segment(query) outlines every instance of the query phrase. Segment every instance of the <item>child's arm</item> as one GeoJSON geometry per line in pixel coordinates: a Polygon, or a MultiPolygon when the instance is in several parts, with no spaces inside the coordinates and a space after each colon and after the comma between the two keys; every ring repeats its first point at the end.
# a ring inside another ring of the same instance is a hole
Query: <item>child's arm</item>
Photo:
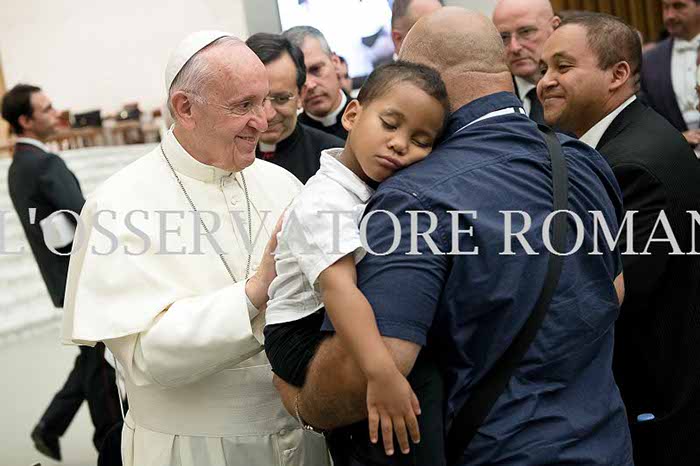
{"type": "Polygon", "coordinates": [[[324,305],[339,337],[357,362],[368,381],[367,392],[367,403],[370,438],[373,443],[377,443],[378,433],[378,425],[381,420],[383,438],[386,454],[393,455],[393,431],[396,433],[402,452],[407,453],[409,449],[407,430],[414,443],[418,443],[420,438],[416,415],[420,413],[418,401],[409,384],[397,368],[378,330],[371,306],[356,284],[356,270],[352,254],[350,253],[323,271],[319,277],[324,305]]]}

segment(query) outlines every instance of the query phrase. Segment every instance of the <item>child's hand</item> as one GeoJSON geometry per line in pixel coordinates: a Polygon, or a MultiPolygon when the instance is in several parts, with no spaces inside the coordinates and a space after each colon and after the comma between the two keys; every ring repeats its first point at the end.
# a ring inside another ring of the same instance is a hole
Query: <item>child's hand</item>
{"type": "Polygon", "coordinates": [[[378,377],[368,377],[367,398],[367,404],[370,439],[372,443],[377,443],[379,422],[381,422],[382,434],[385,451],[387,455],[392,455],[394,451],[393,442],[393,434],[396,433],[401,451],[406,455],[410,450],[407,431],[414,443],[421,441],[416,415],[420,415],[420,407],[417,398],[406,379],[395,366],[390,370],[383,371],[378,377]]]}

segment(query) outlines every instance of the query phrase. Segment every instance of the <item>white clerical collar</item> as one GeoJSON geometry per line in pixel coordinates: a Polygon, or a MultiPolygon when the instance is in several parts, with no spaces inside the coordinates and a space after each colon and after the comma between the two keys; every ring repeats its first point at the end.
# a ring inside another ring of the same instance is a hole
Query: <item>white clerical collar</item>
{"type": "Polygon", "coordinates": [[[522,102],[526,98],[528,93],[533,89],[537,87],[537,85],[530,82],[519,76],[514,76],[517,88],[518,96],[522,102]]]}
{"type": "Polygon", "coordinates": [[[42,150],[47,153],[50,152],[47,146],[42,142],[36,139],[27,137],[20,137],[16,139],[16,143],[21,143],[31,145],[36,147],[42,150]]]}
{"type": "Polygon", "coordinates": [[[583,142],[595,149],[603,136],[616,117],[637,98],[633,95],[605,117],[602,119],[586,132],[580,139],[583,142]]]}
{"type": "Polygon", "coordinates": [[[260,141],[258,144],[259,150],[262,152],[275,152],[277,144],[270,144],[260,141]]]}
{"type": "Polygon", "coordinates": [[[201,163],[189,154],[180,144],[173,132],[172,126],[163,139],[161,144],[166,155],[176,171],[189,177],[208,183],[218,183],[222,178],[230,176],[233,172],[228,171],[212,166],[201,163]]]}
{"type": "Polygon", "coordinates": [[[698,48],[700,45],[700,34],[699,34],[689,41],[682,39],[678,38],[674,38],[673,45],[673,49],[674,53],[691,52],[689,51],[697,52],[698,48]]]}
{"type": "Polygon", "coordinates": [[[339,105],[335,110],[324,117],[318,117],[311,114],[307,112],[307,115],[312,119],[321,123],[324,127],[328,127],[333,125],[337,122],[337,118],[340,113],[344,108],[347,102],[347,97],[342,90],[338,90],[341,95],[341,101],[339,105]]]}

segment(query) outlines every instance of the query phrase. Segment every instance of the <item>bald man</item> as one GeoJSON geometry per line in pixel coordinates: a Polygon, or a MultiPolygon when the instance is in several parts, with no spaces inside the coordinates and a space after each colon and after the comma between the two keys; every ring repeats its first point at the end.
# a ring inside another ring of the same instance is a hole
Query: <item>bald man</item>
{"type": "Polygon", "coordinates": [[[395,49],[395,55],[399,53],[403,41],[406,36],[415,23],[421,18],[432,13],[442,7],[444,1],[440,0],[393,0],[391,24],[392,29],[391,34],[395,49]]]}
{"type": "Polygon", "coordinates": [[[529,116],[539,124],[545,124],[542,106],[537,96],[536,87],[541,76],[540,67],[540,59],[545,42],[561,20],[555,15],[549,0],[499,0],[494,9],[492,19],[502,38],[505,49],[508,66],[513,76],[515,92],[523,103],[523,107],[529,116]]]}
{"type": "MultiPolygon", "coordinates": [[[[458,8],[445,8],[419,21],[405,39],[399,59],[431,66],[439,71],[448,89],[452,112],[440,143],[426,159],[403,170],[381,184],[366,209],[368,255],[357,266],[358,285],[374,309],[378,327],[399,368],[409,379],[425,357],[435,359],[444,379],[445,406],[443,428],[448,430],[475,387],[494,367],[530,316],[544,284],[550,254],[543,243],[543,222],[553,208],[550,160],[543,136],[512,93],[512,82],[499,33],[487,17],[458,8]],[[432,232],[415,241],[411,232],[432,232]],[[509,241],[514,232],[523,230],[518,242],[509,241]]],[[[622,298],[620,253],[602,247],[601,254],[591,255],[585,247],[567,254],[552,303],[523,363],[519,362],[506,390],[502,392],[475,436],[456,450],[462,456],[449,464],[458,466],[502,464],[528,466],[575,464],[617,466],[632,466],[631,447],[624,406],[612,374],[613,327],[622,298]]],[[[365,410],[366,380],[335,335],[323,341],[308,371],[306,385],[299,391],[277,382],[285,404],[304,422],[326,430],[359,421],[354,428],[336,430],[329,440],[337,464],[368,464],[343,460],[358,451],[365,410]]],[[[599,211],[613,235],[618,232],[617,216],[622,214],[621,193],[610,168],[599,154],[579,141],[559,135],[569,174],[569,210],[587,220],[568,232],[568,245],[574,245],[578,237],[589,249],[593,242],[593,227],[587,210],[599,211]]]]}

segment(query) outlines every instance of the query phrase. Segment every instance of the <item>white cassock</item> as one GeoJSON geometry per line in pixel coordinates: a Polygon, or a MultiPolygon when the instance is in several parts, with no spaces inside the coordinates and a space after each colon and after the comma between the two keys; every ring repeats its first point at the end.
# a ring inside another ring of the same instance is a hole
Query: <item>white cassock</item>
{"type": "MultiPolygon", "coordinates": [[[[159,148],[117,173],[103,184],[88,200],[80,217],[85,227],[70,264],[63,327],[63,343],[92,345],[102,340],[116,357],[126,383],[129,406],[122,437],[122,453],[125,466],[303,465],[322,466],[330,464],[323,436],[303,430],[285,410],[273,386],[271,369],[261,345],[264,319],[250,304],[244,292],[248,230],[247,205],[241,176],[196,162],[181,146],[170,130],[162,142],[165,152],[215,240],[220,246],[238,282],[234,284],[213,245],[201,227],[159,148]],[[239,211],[240,224],[233,221],[229,211],[239,211]],[[213,213],[222,221],[218,228],[213,219],[213,213]]],[[[278,217],[302,187],[294,176],[277,166],[258,159],[244,171],[250,202],[254,245],[250,273],[255,270],[278,217]]]]}

